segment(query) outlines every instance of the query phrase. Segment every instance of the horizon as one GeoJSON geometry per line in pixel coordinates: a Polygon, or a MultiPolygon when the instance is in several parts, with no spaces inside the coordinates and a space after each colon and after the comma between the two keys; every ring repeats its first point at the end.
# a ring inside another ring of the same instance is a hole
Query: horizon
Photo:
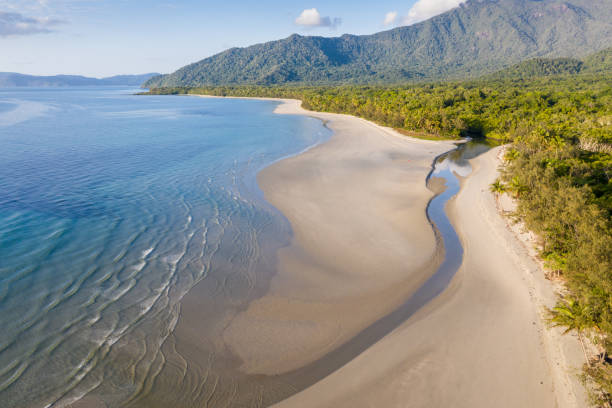
{"type": "Polygon", "coordinates": [[[0,62],[0,71],[38,76],[73,75],[98,78],[120,75],[137,75],[154,72],[164,74],[173,72],[185,65],[201,60],[230,48],[243,47],[289,37],[293,35],[335,37],[346,34],[365,35],[420,22],[458,6],[466,0],[386,0],[374,4],[360,0],[357,4],[343,0],[334,3],[268,0],[254,10],[246,0],[224,5],[206,3],[200,4],[192,0],[173,2],[166,0],[155,0],[145,6],[140,2],[134,4],[119,0],[108,2],[96,2],[81,0],[0,0],[0,42],[11,59],[0,62]]]}
{"type": "Polygon", "coordinates": [[[47,77],[79,77],[91,79],[106,79],[115,77],[126,76],[137,76],[153,74],[159,75],[163,75],[165,73],[153,72],[131,73],[124,73],[114,74],[103,76],[97,77],[78,74],[66,74],[62,73],[47,75],[37,75],[24,73],[20,72],[6,71],[0,71],[0,74],[8,74],[28,76],[44,78],[47,77]]]}

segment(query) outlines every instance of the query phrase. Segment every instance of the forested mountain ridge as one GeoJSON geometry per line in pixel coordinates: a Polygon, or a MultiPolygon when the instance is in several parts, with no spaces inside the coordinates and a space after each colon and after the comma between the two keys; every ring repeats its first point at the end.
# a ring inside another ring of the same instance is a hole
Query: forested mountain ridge
{"type": "Polygon", "coordinates": [[[594,73],[608,73],[612,72],[612,47],[610,47],[594,54],[588,56],[584,60],[586,67],[585,72],[594,73]]]}
{"type": "Polygon", "coordinates": [[[612,41],[612,8],[609,0],[469,0],[461,6],[423,22],[370,35],[346,35],[331,38],[293,35],[285,39],[255,45],[245,48],[233,48],[182,68],[171,74],[155,77],[145,83],[144,87],[233,85],[312,84],[398,83],[417,80],[474,78],[531,58],[580,57],[607,47],[612,41]]]}
{"type": "Polygon", "coordinates": [[[508,79],[523,79],[561,75],[591,74],[612,73],[612,47],[588,56],[581,60],[574,58],[538,58],[527,60],[487,76],[483,79],[501,80],[508,79]]]}

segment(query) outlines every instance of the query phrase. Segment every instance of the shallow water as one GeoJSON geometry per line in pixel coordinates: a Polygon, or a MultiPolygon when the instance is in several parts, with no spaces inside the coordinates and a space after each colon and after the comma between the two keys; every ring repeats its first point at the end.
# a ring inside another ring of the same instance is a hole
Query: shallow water
{"type": "Polygon", "coordinates": [[[110,406],[145,400],[162,372],[187,373],[187,363],[162,350],[178,320],[181,298],[196,284],[203,285],[212,305],[227,311],[240,309],[265,286],[272,272],[275,250],[288,242],[291,231],[286,219],[264,201],[254,179],[258,170],[283,157],[296,153],[331,136],[319,121],[308,117],[273,115],[274,102],[162,96],[132,96],[133,90],[107,88],[0,90],[0,341],[0,401],[3,408],[63,406],[89,393],[110,406]]]}
{"type": "Polygon", "coordinates": [[[292,231],[284,217],[264,201],[254,179],[257,171],[278,159],[294,154],[328,138],[331,133],[317,120],[305,117],[273,115],[274,102],[162,96],[133,97],[131,89],[0,90],[0,328],[0,402],[3,407],[66,406],[84,396],[89,406],[266,406],[294,393],[342,366],[405,320],[445,289],[460,265],[464,250],[443,208],[459,189],[459,177],[472,172],[467,160],[489,149],[485,144],[469,143],[436,159],[431,176],[443,178],[447,189],[431,201],[427,211],[445,247],[445,258],[438,270],[405,304],[317,362],[284,376],[246,376],[236,369],[240,363],[224,347],[218,336],[230,317],[264,292],[274,271],[276,249],[288,243],[292,231]],[[189,305],[182,297],[197,285],[198,303],[189,305]]]}

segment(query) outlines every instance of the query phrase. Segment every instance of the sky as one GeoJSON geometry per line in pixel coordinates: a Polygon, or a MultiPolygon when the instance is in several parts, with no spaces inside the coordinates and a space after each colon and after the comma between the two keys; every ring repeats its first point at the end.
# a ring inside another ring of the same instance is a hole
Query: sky
{"type": "Polygon", "coordinates": [[[134,74],[152,72],[169,73],[181,67],[232,47],[242,47],[262,42],[285,38],[294,33],[305,35],[336,36],[344,34],[369,34],[399,26],[413,24],[455,7],[466,0],[330,0],[326,1],[312,0],[115,0],[0,0],[0,72],[16,72],[35,75],[71,74],[100,77],[122,74],[134,74]]]}

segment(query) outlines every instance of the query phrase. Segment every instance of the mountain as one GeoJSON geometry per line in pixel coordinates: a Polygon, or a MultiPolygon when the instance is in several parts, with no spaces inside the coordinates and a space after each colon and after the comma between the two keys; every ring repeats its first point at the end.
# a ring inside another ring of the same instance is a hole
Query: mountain
{"type": "Polygon", "coordinates": [[[285,39],[255,45],[245,48],[233,48],[182,68],[172,74],[155,77],[145,83],[143,87],[198,86],[254,84],[266,85],[288,83],[315,84],[364,83],[394,83],[423,79],[454,79],[475,77],[498,70],[527,59],[539,57],[580,57],[602,49],[612,43],[612,6],[610,0],[468,0],[459,7],[420,23],[370,35],[345,35],[333,38],[293,35],[285,39]]]}
{"type": "Polygon", "coordinates": [[[152,73],[137,75],[119,75],[100,79],[81,76],[67,75],[45,76],[36,76],[5,72],[0,72],[0,88],[15,87],[51,87],[74,86],[139,86],[151,78],[160,75],[157,73],[152,73]]]}

